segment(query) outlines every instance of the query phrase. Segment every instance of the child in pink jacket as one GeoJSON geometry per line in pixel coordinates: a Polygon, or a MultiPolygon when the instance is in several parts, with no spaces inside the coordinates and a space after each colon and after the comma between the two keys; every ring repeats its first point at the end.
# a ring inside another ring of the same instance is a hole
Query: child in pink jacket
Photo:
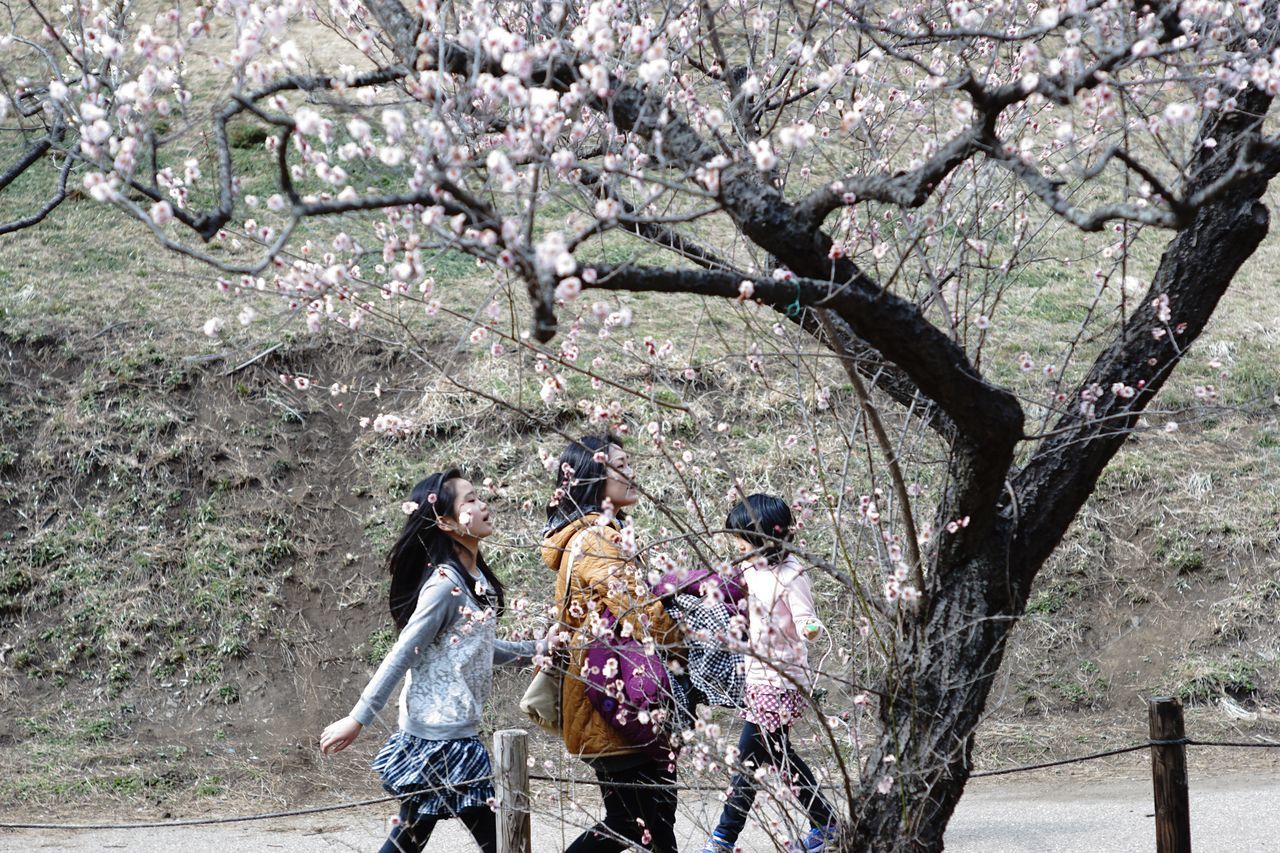
{"type": "Polygon", "coordinates": [[[786,502],[774,496],[754,493],[732,508],[724,527],[735,536],[740,554],[750,562],[742,574],[747,590],[749,652],[747,656],[743,730],[738,743],[739,770],[732,779],[732,790],[716,828],[702,853],[732,853],[756,794],[755,770],[766,765],[774,766],[793,783],[813,827],[805,838],[793,842],[786,848],[794,853],[811,853],[831,849],[838,826],[833,809],[820,793],[812,772],[792,748],[789,737],[790,725],[802,716],[811,685],[807,657],[807,641],[817,638],[823,629],[814,607],[811,587],[802,567],[786,547],[791,537],[792,515],[786,502]]]}

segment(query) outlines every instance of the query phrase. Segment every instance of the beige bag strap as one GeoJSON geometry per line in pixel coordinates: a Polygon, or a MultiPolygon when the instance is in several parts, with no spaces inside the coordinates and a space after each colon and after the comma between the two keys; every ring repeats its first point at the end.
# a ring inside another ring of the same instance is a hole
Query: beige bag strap
{"type": "Polygon", "coordinates": [[[575,554],[574,543],[582,533],[572,536],[569,542],[568,555],[568,559],[565,565],[565,593],[558,617],[558,623],[563,625],[571,597],[573,578],[573,565],[575,554]]]}

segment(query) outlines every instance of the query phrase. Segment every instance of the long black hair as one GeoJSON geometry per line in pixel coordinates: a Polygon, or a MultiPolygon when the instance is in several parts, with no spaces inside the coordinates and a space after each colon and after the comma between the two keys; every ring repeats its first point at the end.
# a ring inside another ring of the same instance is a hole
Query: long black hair
{"type": "MultiPolygon", "coordinates": [[[[437,566],[450,565],[462,571],[456,550],[456,543],[438,524],[439,519],[454,516],[457,496],[451,482],[464,476],[457,467],[444,472],[431,474],[415,486],[408,500],[419,505],[409,516],[400,535],[388,554],[387,565],[391,578],[389,598],[390,613],[398,629],[403,629],[412,616],[417,604],[419,590],[428,573],[437,566]]],[[[483,555],[477,552],[477,566],[496,596],[497,610],[500,614],[505,603],[504,587],[484,559],[483,555]]]]}
{"type": "MultiPolygon", "coordinates": [[[[558,495],[548,506],[546,532],[552,532],[585,515],[601,511],[609,468],[608,457],[610,445],[622,446],[622,440],[610,432],[600,435],[587,435],[569,443],[560,456],[555,473],[555,489],[558,495]],[[597,458],[603,453],[603,459],[597,458]]],[[[623,517],[621,511],[616,511],[617,518],[623,517]]]]}
{"type": "Polygon", "coordinates": [[[757,493],[748,496],[733,507],[726,518],[725,529],[747,541],[767,560],[772,563],[787,550],[786,545],[792,537],[793,516],[787,503],[778,497],[761,493],[757,493]]]}

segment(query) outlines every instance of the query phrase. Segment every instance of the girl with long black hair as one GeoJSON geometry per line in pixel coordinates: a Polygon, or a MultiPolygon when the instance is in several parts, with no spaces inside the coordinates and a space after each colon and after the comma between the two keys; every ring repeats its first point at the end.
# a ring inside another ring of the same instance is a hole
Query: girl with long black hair
{"type": "Polygon", "coordinates": [[[319,743],[324,754],[344,750],[383,708],[395,687],[405,681],[399,702],[399,724],[372,764],[387,791],[401,797],[400,821],[381,849],[381,853],[420,853],[439,820],[453,816],[462,820],[484,853],[496,852],[495,817],[487,802],[494,796],[490,756],[477,736],[482,709],[491,689],[493,665],[521,665],[531,661],[536,643],[496,640],[494,623],[504,604],[503,586],[480,553],[480,543],[493,532],[492,515],[472,484],[456,468],[424,478],[411,493],[406,522],[386,561],[391,575],[389,606],[399,636],[349,715],[325,728],[319,743]]]}

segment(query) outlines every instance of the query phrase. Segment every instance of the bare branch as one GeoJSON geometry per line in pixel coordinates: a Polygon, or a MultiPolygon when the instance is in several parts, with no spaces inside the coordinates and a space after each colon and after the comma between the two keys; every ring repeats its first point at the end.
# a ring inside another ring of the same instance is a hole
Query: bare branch
{"type": "Polygon", "coordinates": [[[982,149],[978,141],[982,129],[975,127],[952,139],[921,167],[907,173],[847,176],[817,189],[796,205],[796,215],[811,228],[819,228],[828,215],[838,207],[863,201],[875,201],[893,204],[905,208],[915,208],[923,205],[941,182],[956,168],[982,149]]]}
{"type": "Polygon", "coordinates": [[[58,179],[53,193],[43,206],[32,214],[6,223],[0,223],[0,235],[15,232],[39,224],[67,198],[67,181],[74,161],[72,157],[67,155],[59,172],[58,179]]]}
{"type": "MultiPolygon", "coordinates": [[[[623,229],[655,244],[666,247],[683,257],[705,268],[734,269],[734,264],[672,228],[656,222],[651,218],[641,216],[632,203],[608,184],[599,170],[579,164],[578,168],[582,174],[580,184],[593,190],[597,197],[614,200],[620,204],[624,214],[617,219],[623,229]]],[[[602,231],[607,223],[600,223],[602,231]]]]}
{"type": "MultiPolygon", "coordinates": [[[[1019,553],[1028,565],[1039,565],[1060,539],[1104,467],[1125,440],[1136,419],[1145,410],[1204,327],[1236,273],[1269,231],[1269,212],[1260,202],[1268,181],[1256,176],[1234,180],[1232,190],[1196,209],[1192,222],[1176,235],[1164,253],[1144,301],[1128,319],[1115,341],[1099,356],[1075,392],[1072,409],[1062,416],[1030,461],[1014,479],[1013,489],[1020,516],[1016,537],[1019,553]]],[[[1218,136],[1227,143],[1255,136],[1271,104],[1272,97],[1252,86],[1241,94],[1241,110],[1218,128],[1218,136]]],[[[1215,168],[1203,169],[1198,179],[1207,187],[1216,187],[1224,176],[1236,172],[1236,166],[1216,161],[1215,168]]],[[[1192,186],[1192,199],[1205,188],[1192,186]]],[[[1203,152],[1200,159],[1213,161],[1212,155],[1203,152]]]]}
{"type": "MultiPolygon", "coordinates": [[[[925,395],[936,401],[961,430],[996,444],[1016,441],[1021,435],[1022,411],[1010,394],[982,379],[959,347],[925,318],[914,305],[894,294],[874,288],[864,281],[843,285],[800,277],[780,279],[750,278],[752,297],[785,315],[806,308],[830,310],[851,327],[857,335],[906,372],[925,395]]],[[[738,299],[743,277],[724,271],[598,265],[596,280],[586,285],[592,288],[643,292],[688,293],[738,299]]]]}
{"type": "MultiPolygon", "coordinates": [[[[870,397],[852,358],[841,348],[837,352],[858,398],[860,404],[876,438],[889,469],[905,530],[905,538],[912,571],[913,583],[923,596],[926,590],[923,562],[919,546],[919,536],[906,484],[899,461],[879,414],[870,397]]],[[[829,338],[837,348],[841,346],[838,331],[831,326],[831,314],[827,311],[817,311],[819,318],[829,338]]]]}
{"type": "Polygon", "coordinates": [[[417,42],[422,22],[409,12],[399,0],[365,0],[364,5],[392,40],[399,60],[408,68],[414,68],[417,62],[418,54],[417,42]]]}
{"type": "Polygon", "coordinates": [[[993,159],[1006,167],[1021,180],[1034,195],[1039,198],[1052,211],[1085,232],[1096,232],[1102,230],[1108,222],[1118,220],[1129,221],[1166,228],[1177,229],[1183,222],[1183,218],[1173,211],[1129,203],[1114,203],[1101,206],[1091,211],[1085,211],[1073,205],[1061,193],[1057,184],[1044,176],[1034,165],[1028,163],[1016,153],[999,146],[992,151],[993,159]]]}
{"type": "Polygon", "coordinates": [[[40,139],[30,146],[0,177],[0,190],[2,190],[23,174],[45,154],[53,145],[51,134],[40,139]]]}

